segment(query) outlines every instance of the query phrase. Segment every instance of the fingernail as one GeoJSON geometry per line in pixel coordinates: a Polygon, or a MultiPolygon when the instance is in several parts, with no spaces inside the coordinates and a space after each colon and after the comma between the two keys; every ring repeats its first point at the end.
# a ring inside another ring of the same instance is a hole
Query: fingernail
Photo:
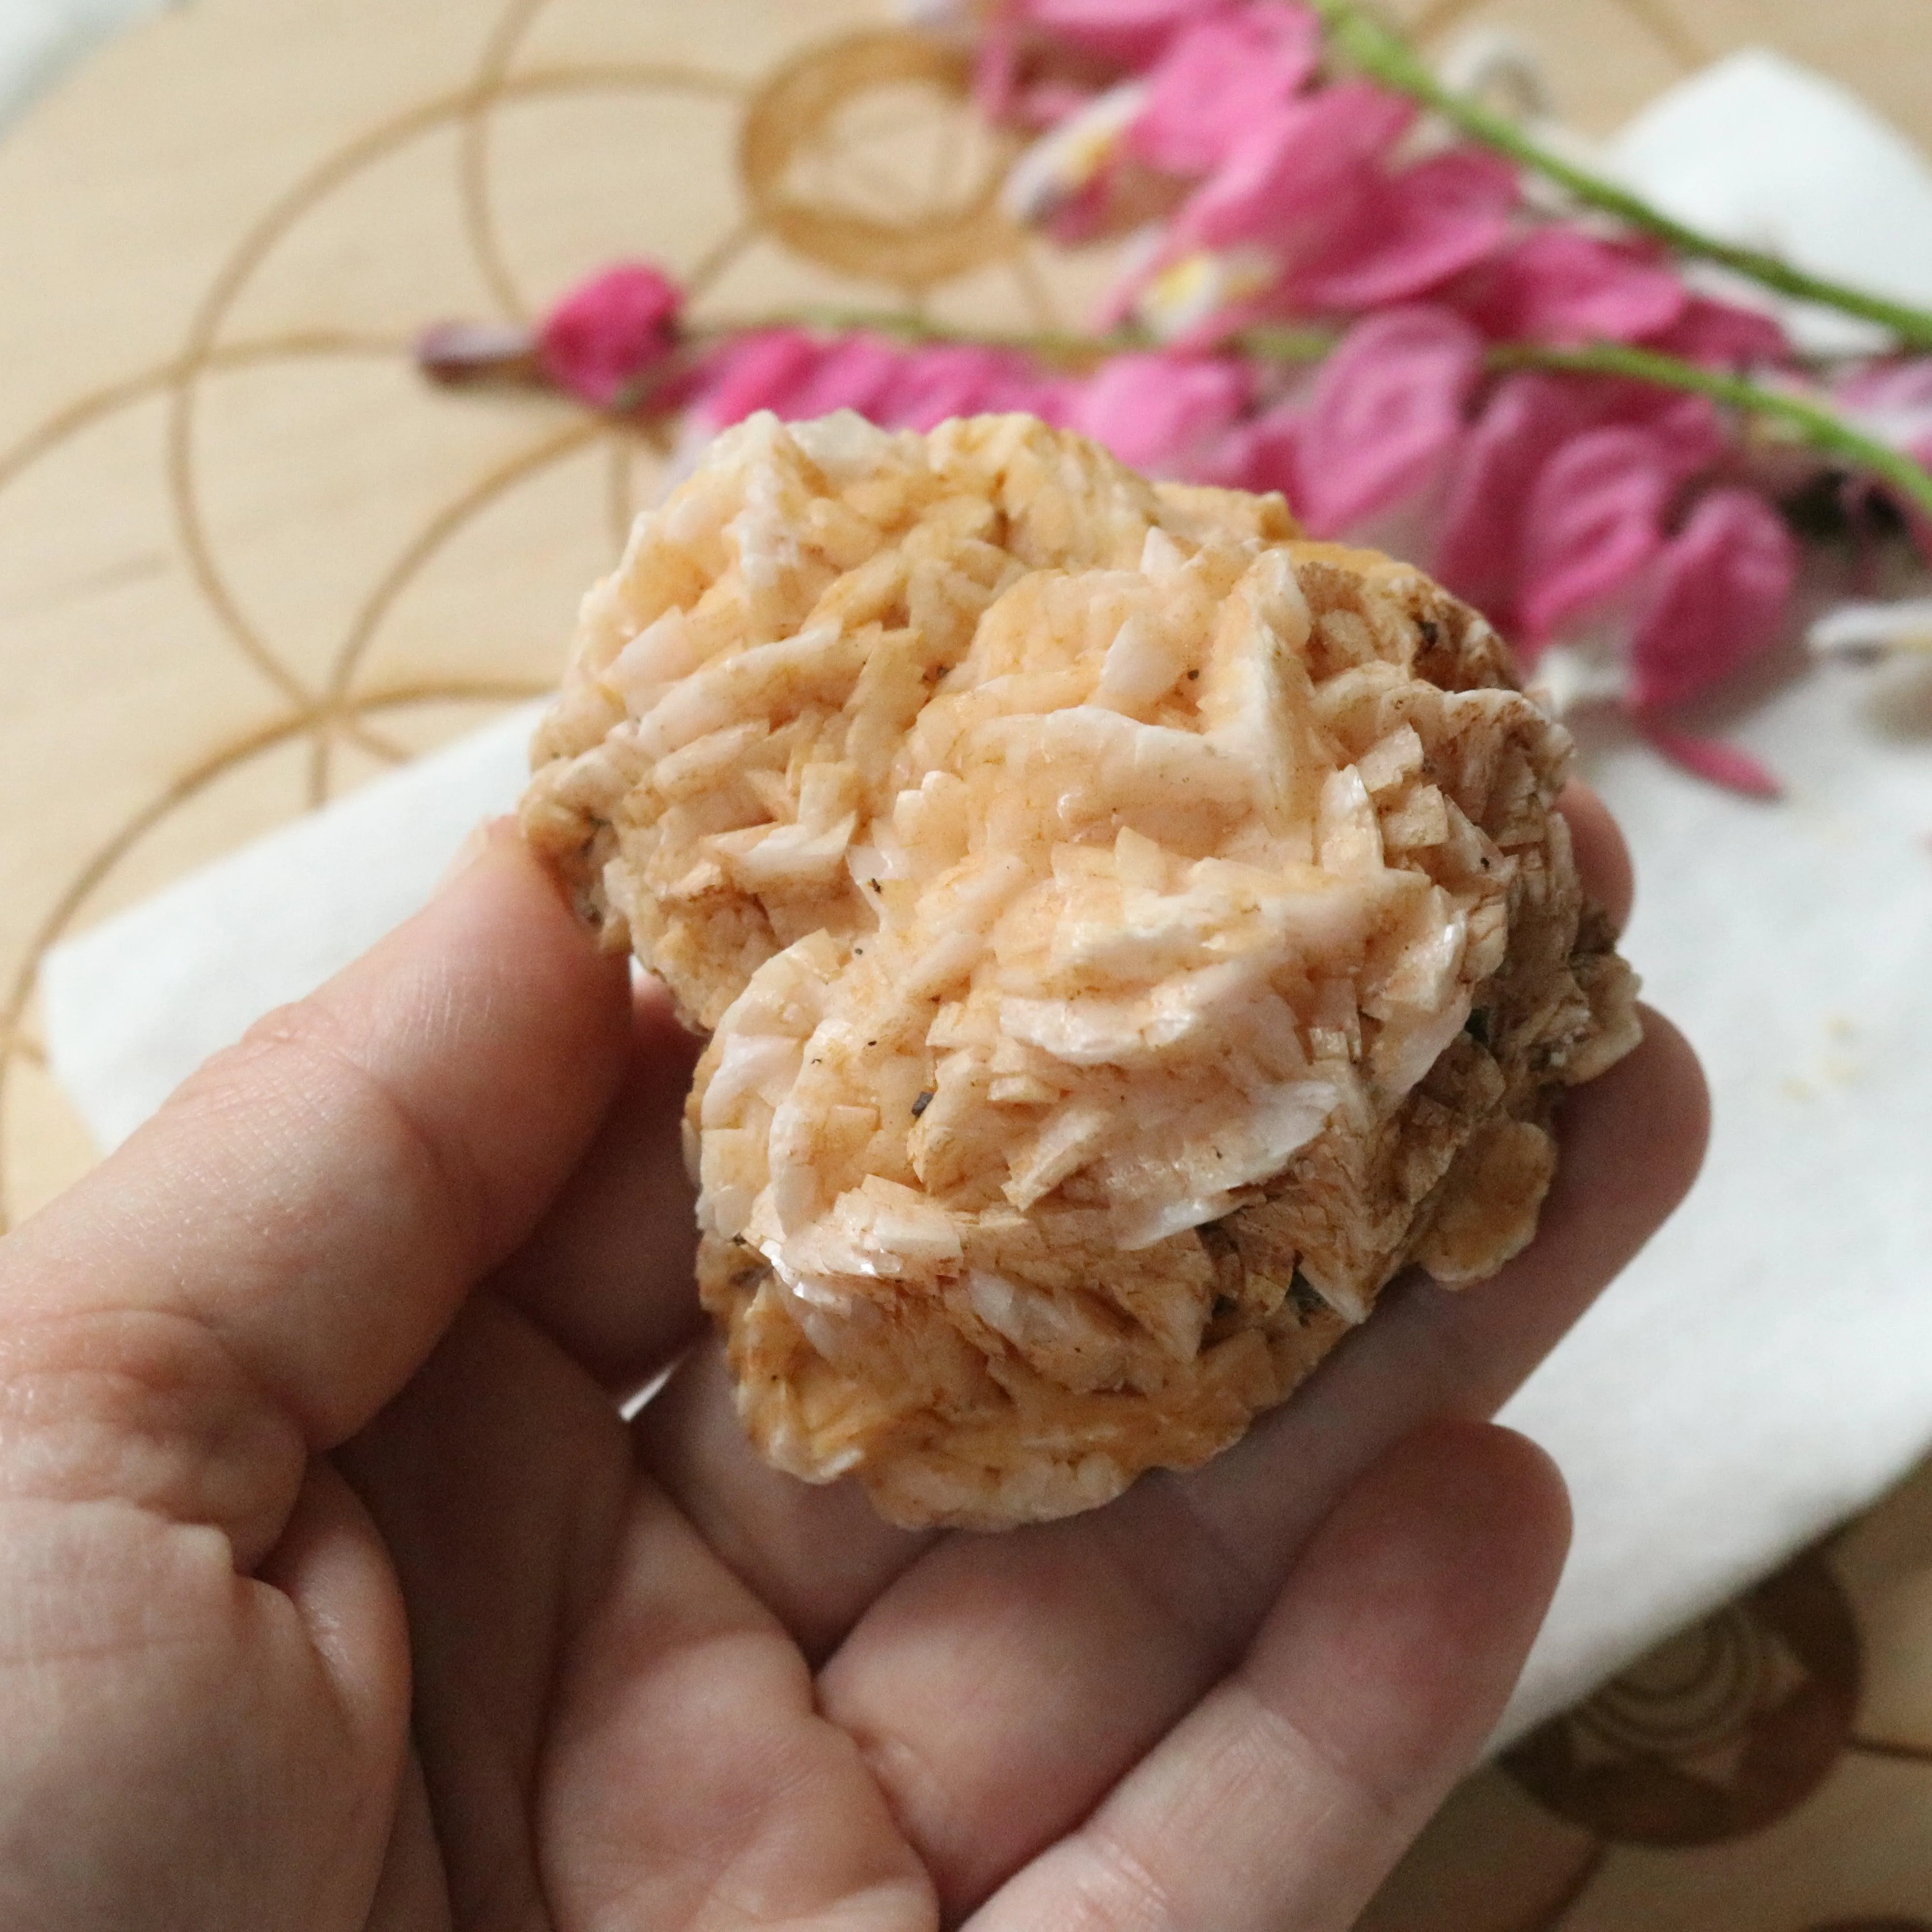
{"type": "Polygon", "coordinates": [[[482,820],[466,835],[439,879],[436,889],[437,894],[446,890],[464,873],[472,868],[500,837],[514,835],[518,823],[513,817],[504,816],[482,820]]]}

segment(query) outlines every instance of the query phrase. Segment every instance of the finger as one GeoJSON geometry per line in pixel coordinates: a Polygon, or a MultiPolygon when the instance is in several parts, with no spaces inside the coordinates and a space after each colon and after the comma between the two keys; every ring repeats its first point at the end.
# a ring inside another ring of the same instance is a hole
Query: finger
{"type": "Polygon", "coordinates": [[[1503,1707],[1554,1588],[1568,1540],[1568,1508],[1554,1466],[1530,1444],[1501,1430],[1462,1424],[1426,1430],[1388,1453],[1348,1493],[1304,1552],[1244,1660],[1074,1833],[1018,1874],[971,1922],[974,1932],[1053,1925],[1133,1925],[1167,1932],[1211,1925],[1218,1932],[1342,1932],[1475,1754],[1503,1707]]]}
{"type": "Polygon", "coordinates": [[[14,1497],[0,1507],[7,1587],[0,1599],[0,1685],[4,1685],[6,1793],[0,1816],[0,1922],[18,1927],[358,1924],[375,1885],[404,1753],[407,1706],[406,1648],[393,1580],[354,1498],[315,1462],[263,1578],[236,1576],[226,1540],[207,1526],[173,1523],[110,1498],[85,1504],[14,1497]]]}
{"type": "Polygon", "coordinates": [[[936,1923],[929,1881],[900,1834],[850,1741],[816,1711],[809,1670],[775,1620],[716,1559],[652,1482],[635,1482],[603,1591],[560,1672],[533,1809],[539,1840],[548,1846],[544,1893],[558,1924],[668,1927],[718,1924],[849,1929],[927,1927],[936,1923]]]}
{"type": "Polygon", "coordinates": [[[245,1568],[274,1542],[310,1452],[338,1444],[373,1415],[422,1360],[474,1279],[522,1238],[575,1162],[608,1103],[622,1060],[626,1022],[622,968],[604,958],[520,840],[500,830],[430,907],[311,998],[273,1016],[192,1078],[116,1156],[21,1230],[0,1252],[0,1284],[13,1317],[0,1364],[0,1479],[64,1496],[110,1493],[227,1531],[245,1568]]]}
{"type": "Polygon", "coordinates": [[[494,1285],[607,1385],[624,1393],[638,1387],[688,1342],[702,1322],[696,1292],[694,1192],[686,1173],[682,1144],[682,1111],[700,1043],[677,1024],[661,982],[644,980],[634,1000],[632,1041],[622,1086],[590,1150],[532,1235],[497,1273],[494,1285]]]}
{"type": "MultiPolygon", "coordinates": [[[[410,1688],[406,1628],[404,1607],[382,1541],[368,1514],[338,1471],[325,1459],[312,1460],[281,1538],[262,1562],[254,1580],[286,1596],[333,1691],[342,1730],[358,1759],[388,1767],[390,1792],[404,1763],[410,1688]]],[[[369,1795],[378,1802],[390,1792],[378,1788],[369,1795]]]]}
{"type": "Polygon", "coordinates": [[[615,1409],[592,1382],[522,1317],[487,1294],[473,1298],[411,1383],[336,1456],[381,1530],[402,1584],[415,1661],[414,1732],[454,1922],[520,1924],[543,1917],[542,1888],[530,1810],[550,1698],[564,1654],[603,1584],[630,1479],[628,1438],[615,1409]]]}
{"type": "Polygon", "coordinates": [[[452,1932],[452,1924],[448,1888],[419,1756],[410,1751],[398,1792],[397,1816],[363,1932],[452,1932]]]}
{"type": "Polygon", "coordinates": [[[1580,781],[1572,781],[1557,801],[1570,828],[1575,860],[1587,896],[1607,914],[1613,929],[1620,932],[1628,923],[1634,898],[1634,875],[1632,860],[1619,826],[1595,791],[1580,781]]]}
{"type": "Polygon", "coordinates": [[[644,1409],[635,1423],[641,1459],[716,1554],[782,1624],[814,1665],[830,1654],[865,1606],[936,1540],[934,1533],[907,1531],[884,1521],[856,1481],[808,1486],[766,1464],[748,1439],[736,1414],[730,1371],[721,1342],[709,1336],[696,1348],[663,1392],[644,1409]]]}
{"type": "Polygon", "coordinates": [[[861,1741],[909,1836],[933,1870],[950,1910],[964,1911],[1025,1858],[1072,1825],[1239,1654],[1302,1542],[1350,1484],[1394,1441],[1432,1418],[1490,1415],[1677,1204],[1696,1171],[1707,1116],[1695,1057],[1668,1024],[1654,1018],[1637,1052],[1565,1103],[1563,1162],[1535,1244],[1493,1281],[1452,1293],[1420,1279],[1399,1287],[1294,1397],[1224,1455],[1190,1477],[1152,1476],[1103,1511],[997,1538],[949,1538],[885,1588],[820,1676],[823,1708],[861,1741]]]}

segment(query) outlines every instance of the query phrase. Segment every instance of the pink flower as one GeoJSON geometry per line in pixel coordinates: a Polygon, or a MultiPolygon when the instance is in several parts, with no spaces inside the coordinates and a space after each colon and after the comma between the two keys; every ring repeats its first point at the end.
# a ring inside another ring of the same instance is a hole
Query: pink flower
{"type": "Polygon", "coordinates": [[[1478,326],[1496,338],[1569,345],[1597,340],[1633,342],[1665,332],[1682,318],[1690,299],[1678,278],[1643,248],[1603,240],[1574,227],[1557,225],[1534,230],[1471,279],[1463,305],[1478,326]]]}
{"type": "Polygon", "coordinates": [[[1655,439],[1674,482],[1680,484],[1720,460],[1731,443],[1717,406],[1707,398],[1634,382],[1602,385],[1599,392],[1606,417],[1642,428],[1655,439]]]}
{"type": "Polygon", "coordinates": [[[1774,644],[1786,621],[1799,563],[1796,542],[1781,518],[1754,492],[1726,488],[1704,496],[1663,555],[1657,596],[1632,645],[1629,703],[1640,712],[1681,705],[1732,675],[1774,644]]]}
{"type": "Polygon", "coordinates": [[[1652,719],[1640,720],[1643,735],[1662,754],[1695,776],[1741,795],[1772,801],[1783,796],[1784,786],[1777,776],[1754,755],[1739,747],[1719,740],[1666,727],[1652,719]]]}
{"type": "Polygon", "coordinates": [[[600,410],[616,405],[668,358],[676,344],[676,320],[682,305],[682,292],[658,268],[637,262],[612,267],[575,288],[549,314],[538,334],[536,346],[539,368],[548,380],[600,410]]]}
{"type": "Polygon", "coordinates": [[[1792,358],[1792,346],[1781,325],[1769,315],[1700,296],[1690,295],[1681,316],[1667,328],[1646,338],[1644,346],[1706,366],[1736,369],[1786,362],[1792,358]]]}
{"type": "Polygon", "coordinates": [[[1932,454],[1932,357],[1887,360],[1867,364],[1839,382],[1835,398],[1840,406],[1871,433],[1895,447],[1918,455],[1932,454]]]}
{"type": "Polygon", "coordinates": [[[1422,488],[1437,472],[1464,430],[1466,410],[1482,376],[1483,344],[1475,332],[1459,318],[1441,309],[1420,306],[1389,310],[1358,324],[1321,368],[1298,443],[1296,506],[1315,535],[1336,535],[1422,488]]]}
{"type": "Polygon", "coordinates": [[[1314,72],[1319,56],[1319,28],[1312,16],[1298,8],[1256,6],[1240,13],[1216,14],[1188,27],[1177,35],[1148,74],[1148,95],[1129,136],[1132,152],[1150,166],[1178,175],[1206,174],[1222,164],[1245,132],[1286,106],[1314,72]]]}
{"type": "Polygon", "coordinates": [[[1306,421],[1305,406],[1299,400],[1286,400],[1234,424],[1216,443],[1211,445],[1193,466],[1192,480],[1258,493],[1278,491],[1293,500],[1298,494],[1298,450],[1306,421]]]}
{"type": "Polygon", "coordinates": [[[1132,81],[1092,96],[1030,146],[1008,171],[999,194],[1001,208],[1012,220],[1026,226],[1048,226],[1064,245],[1072,245],[1103,226],[1130,130],[1145,97],[1144,84],[1132,81]]]}
{"type": "Polygon", "coordinates": [[[1662,520],[1676,484],[1667,452],[1655,436],[1640,428],[1616,424],[1585,431],[1565,443],[1544,465],[1531,493],[1525,516],[1518,608],[1524,644],[1534,651],[1568,622],[1630,586],[1663,546],[1662,520]]]}
{"type": "Polygon", "coordinates": [[[1371,170],[1414,119],[1414,108],[1405,99],[1359,81],[1340,83],[1288,105],[1234,143],[1223,165],[1183,207],[1173,224],[1170,256],[1193,248],[1224,249],[1250,242],[1268,244],[1298,262],[1345,230],[1371,170]]]}
{"type": "Polygon", "coordinates": [[[1063,406],[1055,384],[1035,373],[1022,358],[1008,352],[975,345],[942,343],[920,346],[904,353],[893,382],[878,400],[876,419],[886,426],[926,430],[951,417],[1024,410],[1050,420],[1063,406]]]}
{"type": "Polygon", "coordinates": [[[763,409],[788,415],[791,398],[800,392],[826,352],[805,330],[782,327],[739,338],[726,345],[705,368],[698,407],[705,420],[716,429],[728,427],[763,409]]]}
{"type": "Polygon", "coordinates": [[[1522,547],[1524,520],[1535,480],[1558,448],[1589,423],[1592,412],[1581,385],[1539,373],[1528,372],[1508,378],[1498,385],[1459,452],[1450,484],[1436,571],[1447,586],[1482,610],[1502,628],[1514,628],[1517,575],[1522,547]]]}
{"type": "Polygon", "coordinates": [[[1176,34],[1201,20],[1232,11],[1232,0],[1021,0],[1018,11],[1031,28],[1080,49],[1139,69],[1156,58],[1176,34]]]}
{"type": "Polygon", "coordinates": [[[1145,352],[1112,357],[1090,379],[1073,409],[1072,426],[1104,445],[1131,466],[1172,476],[1186,472],[1225,436],[1251,400],[1253,377],[1246,364],[1230,359],[1184,358],[1145,352]]]}
{"type": "Polygon", "coordinates": [[[982,117],[996,125],[1011,117],[1017,97],[1022,38],[1019,0],[993,0],[981,29],[974,58],[973,95],[974,105],[982,117]]]}
{"type": "Polygon", "coordinates": [[[1423,295],[1490,255],[1508,232],[1520,193],[1516,172],[1505,160],[1480,150],[1462,148],[1365,182],[1346,227],[1329,248],[1292,273],[1291,286],[1297,306],[1306,310],[1349,310],[1383,306],[1423,295]]]}
{"type": "Polygon", "coordinates": [[[790,395],[778,413],[797,419],[809,419],[842,409],[850,409],[872,417],[902,375],[906,352],[884,337],[856,332],[831,342],[823,349],[817,362],[790,395]]]}

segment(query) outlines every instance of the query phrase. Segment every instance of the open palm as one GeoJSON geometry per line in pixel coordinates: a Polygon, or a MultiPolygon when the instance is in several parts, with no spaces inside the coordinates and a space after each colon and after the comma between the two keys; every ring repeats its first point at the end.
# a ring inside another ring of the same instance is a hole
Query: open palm
{"type": "MultiPolygon", "coordinates": [[[[814,1491],[765,1469],[746,1447],[696,1304],[676,1118],[689,1054],[656,1001],[602,959],[512,836],[500,832],[427,912],[334,983],[205,1070],[122,1153],[0,1247],[0,1924],[64,1927],[684,1932],[684,1928],[1277,1929],[1346,1927],[1494,1722],[1552,1587],[1567,1530],[1561,1484],[1537,1450],[1483,1422],[1682,1196],[1702,1149],[1703,1092],[1689,1052],[1667,1028],[1568,1106],[1564,1167],[1535,1246],[1495,1282],[1457,1295],[1408,1282],[1288,1405],[1203,1472],[1152,1478],[1090,1516],[996,1537],[914,1534],[884,1526],[850,1485],[814,1491]],[[628,1424],[619,1400],[676,1362],[668,1386],[628,1424]]],[[[1615,835],[1587,800],[1574,806],[1580,852],[1613,905],[1628,892],[1615,835]]]]}

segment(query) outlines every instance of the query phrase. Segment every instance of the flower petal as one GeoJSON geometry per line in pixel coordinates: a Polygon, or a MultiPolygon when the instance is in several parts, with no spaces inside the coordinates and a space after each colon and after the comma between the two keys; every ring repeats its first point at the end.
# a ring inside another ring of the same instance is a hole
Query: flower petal
{"type": "Polygon", "coordinates": [[[1231,249],[1244,243],[1262,242],[1300,260],[1345,230],[1357,207],[1375,188],[1376,164],[1414,118],[1413,104],[1365,82],[1354,80],[1334,86],[1288,105],[1246,132],[1232,146],[1223,164],[1179,211],[1173,226],[1174,251],[1231,249]]]}
{"type": "Polygon", "coordinates": [[[872,418],[902,375],[906,352],[880,336],[860,332],[832,341],[777,412],[796,419],[811,419],[841,409],[848,409],[872,418]]]}
{"type": "Polygon", "coordinates": [[[1773,801],[1784,796],[1784,787],[1778,776],[1752,754],[1736,746],[1703,736],[1682,732],[1646,719],[1641,724],[1645,736],[1666,758],[1697,777],[1740,795],[1773,801]]]}
{"type": "Polygon", "coordinates": [[[1681,484],[1715,462],[1732,446],[1716,404],[1706,398],[1646,385],[1622,383],[1606,386],[1606,414],[1646,431],[1655,439],[1674,480],[1681,484]]]}
{"type": "Polygon", "coordinates": [[[1498,385],[1458,454],[1444,512],[1443,532],[1436,558],[1436,572],[1446,586],[1484,612],[1500,628],[1513,629],[1526,516],[1534,481],[1555,452],[1590,422],[1592,411],[1583,386],[1535,371],[1510,376],[1498,385]]]}
{"type": "Polygon", "coordinates": [[[1644,346],[1708,367],[1739,369],[1789,362],[1793,348],[1782,326],[1771,315],[1694,293],[1689,296],[1682,315],[1669,327],[1645,339],[1644,346]]]}
{"type": "Polygon", "coordinates": [[[1252,398],[1253,376],[1246,364],[1227,358],[1187,358],[1146,353],[1114,356],[1089,380],[1075,408],[1073,424],[1132,466],[1172,476],[1184,472],[1230,429],[1252,398]]]}
{"type": "Polygon", "coordinates": [[[1278,492],[1292,499],[1297,491],[1297,458],[1299,440],[1305,419],[1305,404],[1294,399],[1276,403],[1265,411],[1234,424],[1221,438],[1209,445],[1192,466],[1189,480],[1260,494],[1278,492]]]}
{"type": "Polygon", "coordinates": [[[1322,253],[1295,272],[1291,282],[1298,305],[1306,310],[1348,310],[1382,306],[1426,293],[1490,256],[1506,236],[1520,195],[1520,177],[1508,161],[1479,149],[1454,149],[1381,178],[1369,190],[1346,230],[1322,253]]]}
{"type": "Polygon", "coordinates": [[[938,343],[905,351],[891,384],[876,400],[874,419],[886,428],[910,428],[924,432],[949,418],[1020,410],[1040,415],[1052,407],[1054,385],[1033,370],[1023,358],[1012,352],[968,344],[938,343]]]}
{"type": "Polygon", "coordinates": [[[1016,160],[1000,185],[1000,206],[1010,219],[1024,226],[1048,222],[1081,197],[1096,189],[1124,150],[1127,133],[1146,99],[1145,84],[1130,81],[1095,95],[1034,142],[1016,160]]]}
{"type": "Polygon", "coordinates": [[[536,350],[539,366],[548,381],[598,408],[609,408],[667,357],[675,344],[676,319],[682,303],[682,291],[653,265],[642,262],[619,264],[574,288],[551,311],[537,333],[536,350]]]}
{"type": "Polygon", "coordinates": [[[1630,702],[1640,712],[1679,706],[1730,676],[1777,642],[1788,614],[1798,570],[1797,544],[1781,518],[1754,491],[1726,488],[1702,497],[1663,556],[1657,598],[1634,642],[1630,702]]]}
{"type": "Polygon", "coordinates": [[[1033,29],[1089,52],[1140,68],[1154,60],[1179,32],[1202,20],[1232,10],[1233,0],[1023,0],[1019,11],[1033,29]]]}
{"type": "Polygon", "coordinates": [[[1463,306],[1480,328],[1498,339],[1572,345],[1598,340],[1632,342],[1665,332],[1682,319],[1690,298],[1678,278],[1647,250],[1633,244],[1612,242],[1563,224],[1539,227],[1516,242],[1472,280],[1463,306]]]}
{"type": "Polygon", "coordinates": [[[1148,74],[1148,97],[1128,137],[1132,152],[1150,165],[1180,176],[1207,173],[1224,162],[1244,132],[1287,104],[1312,74],[1319,60],[1320,28],[1312,14],[1297,8],[1256,7],[1240,13],[1215,16],[1187,28],[1176,37],[1148,74]]]}
{"type": "Polygon", "coordinates": [[[729,342],[710,362],[704,373],[696,411],[713,429],[729,427],[763,409],[783,416],[796,414],[790,407],[792,399],[801,392],[826,352],[825,346],[802,329],[786,327],[750,334],[729,342]]]}
{"type": "Polygon", "coordinates": [[[1570,620],[1630,585],[1663,547],[1662,518],[1676,484],[1668,455],[1658,439],[1643,429],[1616,424],[1585,431],[1568,442],[1545,464],[1531,492],[1526,512],[1519,611],[1525,643],[1534,649],[1570,620]]]}
{"type": "Polygon", "coordinates": [[[1466,410],[1482,374],[1483,343],[1470,326],[1444,310],[1418,306],[1388,310],[1357,325],[1323,365],[1316,379],[1298,452],[1299,487],[1295,506],[1314,535],[1340,533],[1418,490],[1436,475],[1464,431],[1466,410]]]}

